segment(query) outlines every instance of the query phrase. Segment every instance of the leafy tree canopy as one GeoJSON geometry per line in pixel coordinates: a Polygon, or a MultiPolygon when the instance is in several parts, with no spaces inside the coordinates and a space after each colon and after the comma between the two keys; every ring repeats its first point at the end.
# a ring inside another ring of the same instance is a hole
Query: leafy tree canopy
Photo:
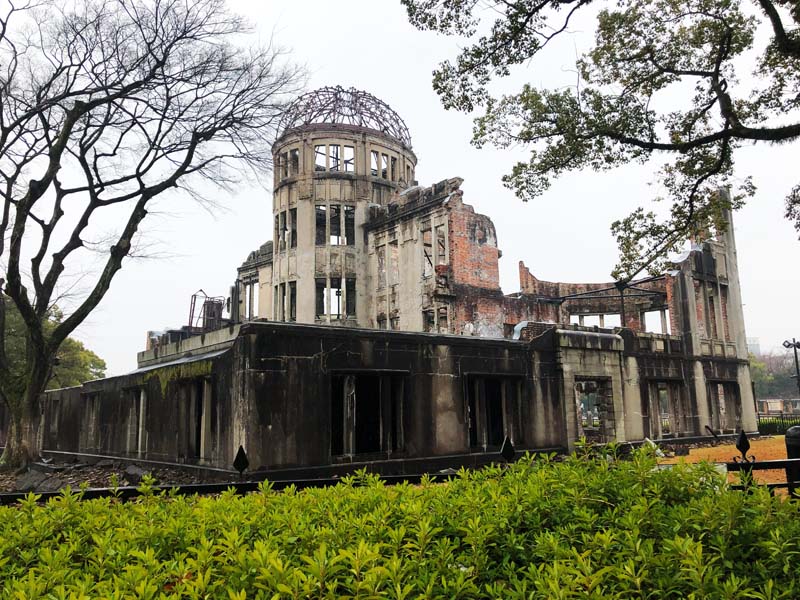
{"type": "Polygon", "coordinates": [[[756,397],[760,399],[781,398],[796,398],[798,394],[797,382],[794,378],[795,372],[793,357],[790,353],[779,353],[781,354],[750,355],[750,370],[755,389],[756,397]]]}
{"type": "MultiPolygon", "coordinates": [[[[739,207],[755,190],[749,178],[737,182],[735,195],[718,194],[719,188],[730,186],[736,148],[758,142],[782,143],[800,137],[800,6],[796,0],[620,0],[615,3],[585,0],[402,0],[411,22],[420,29],[467,37],[470,41],[455,60],[443,62],[434,73],[433,85],[445,107],[463,111],[483,110],[475,120],[473,142],[478,147],[488,144],[503,148],[514,145],[530,148],[530,160],[516,164],[503,182],[525,201],[545,193],[554,178],[578,169],[608,170],[627,163],[644,163],[659,154],[667,158],[659,173],[663,199],[671,204],[666,219],[642,208],[611,226],[620,250],[620,262],[612,275],[625,280],[648,268],[652,273],[663,268],[662,257],[682,244],[686,237],[725,226],[720,217],[725,210],[739,207]],[[517,93],[495,98],[488,88],[493,79],[505,77],[518,65],[526,65],[555,38],[568,30],[577,13],[598,8],[594,46],[577,61],[579,84],[567,89],[541,89],[527,84],[517,93]]],[[[787,196],[786,215],[800,231],[800,184],[787,196]]]]}
{"type": "MultiPolygon", "coordinates": [[[[84,346],[82,342],[68,337],[60,346],[48,382],[48,387],[57,388],[75,386],[87,381],[104,377],[106,369],[106,362],[84,346]]],[[[12,303],[6,302],[4,348],[10,361],[9,384],[20,393],[24,390],[26,379],[26,329],[20,313],[12,303]]],[[[62,313],[56,308],[51,310],[45,321],[45,330],[52,331],[63,319],[62,313]]]]}

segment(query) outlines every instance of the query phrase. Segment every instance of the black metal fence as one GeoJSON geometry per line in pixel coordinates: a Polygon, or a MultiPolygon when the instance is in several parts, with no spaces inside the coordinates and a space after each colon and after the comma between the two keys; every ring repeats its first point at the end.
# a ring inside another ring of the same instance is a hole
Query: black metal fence
{"type": "Polygon", "coordinates": [[[800,413],[782,413],[778,414],[758,413],[758,427],[759,433],[767,435],[772,434],[776,435],[785,434],[786,430],[791,427],[800,425],[800,413]]]}

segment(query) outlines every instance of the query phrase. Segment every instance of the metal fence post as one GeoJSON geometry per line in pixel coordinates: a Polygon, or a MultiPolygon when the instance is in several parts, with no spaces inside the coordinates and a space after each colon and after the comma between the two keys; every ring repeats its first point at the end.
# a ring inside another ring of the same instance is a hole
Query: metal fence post
{"type": "MultiPolygon", "coordinates": [[[[794,426],[787,429],[785,436],[785,441],[788,459],[800,459],[800,426],[794,426]]],[[[796,483],[800,483],[800,465],[794,464],[786,467],[786,474],[790,497],[800,497],[796,492],[796,483]]]]}

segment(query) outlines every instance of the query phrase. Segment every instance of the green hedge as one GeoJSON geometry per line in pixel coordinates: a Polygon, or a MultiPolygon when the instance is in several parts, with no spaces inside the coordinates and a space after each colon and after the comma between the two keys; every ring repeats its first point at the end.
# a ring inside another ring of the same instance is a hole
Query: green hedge
{"type": "Polygon", "coordinates": [[[624,462],[584,456],[556,462],[549,458],[524,459],[513,467],[461,473],[449,483],[387,486],[363,474],[333,488],[275,492],[268,488],[241,498],[229,492],[217,497],[168,497],[149,495],[127,504],[110,499],[80,502],[79,495],[68,493],[41,506],[32,497],[14,507],[0,508],[0,586],[3,598],[156,598],[160,597],[213,598],[546,598],[800,598],[800,516],[797,503],[771,497],[762,489],[750,494],[731,491],[710,465],[678,466],[671,470],[656,470],[653,457],[641,450],[624,462]]]}
{"type": "Polygon", "coordinates": [[[758,425],[759,433],[763,435],[784,435],[789,427],[800,425],[800,415],[796,414],[766,415],[758,414],[758,425]]]}

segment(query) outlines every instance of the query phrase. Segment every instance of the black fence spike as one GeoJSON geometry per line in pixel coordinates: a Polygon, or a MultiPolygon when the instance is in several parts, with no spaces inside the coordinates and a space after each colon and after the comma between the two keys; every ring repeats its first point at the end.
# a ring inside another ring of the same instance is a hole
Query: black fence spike
{"type": "Polygon", "coordinates": [[[233,467],[238,471],[241,477],[246,469],[249,467],[249,461],[243,446],[240,445],[236,455],[233,463],[233,467]]]}
{"type": "Polygon", "coordinates": [[[508,436],[506,436],[501,447],[500,452],[503,459],[509,464],[514,458],[516,454],[516,451],[513,444],[508,436]]]}
{"type": "Polygon", "coordinates": [[[751,446],[747,435],[743,429],[741,429],[739,434],[735,445],[736,449],[740,452],[741,458],[735,456],[734,460],[740,460],[743,462],[751,462],[755,460],[753,456],[749,457],[748,458],[747,453],[750,449],[751,446]]]}

